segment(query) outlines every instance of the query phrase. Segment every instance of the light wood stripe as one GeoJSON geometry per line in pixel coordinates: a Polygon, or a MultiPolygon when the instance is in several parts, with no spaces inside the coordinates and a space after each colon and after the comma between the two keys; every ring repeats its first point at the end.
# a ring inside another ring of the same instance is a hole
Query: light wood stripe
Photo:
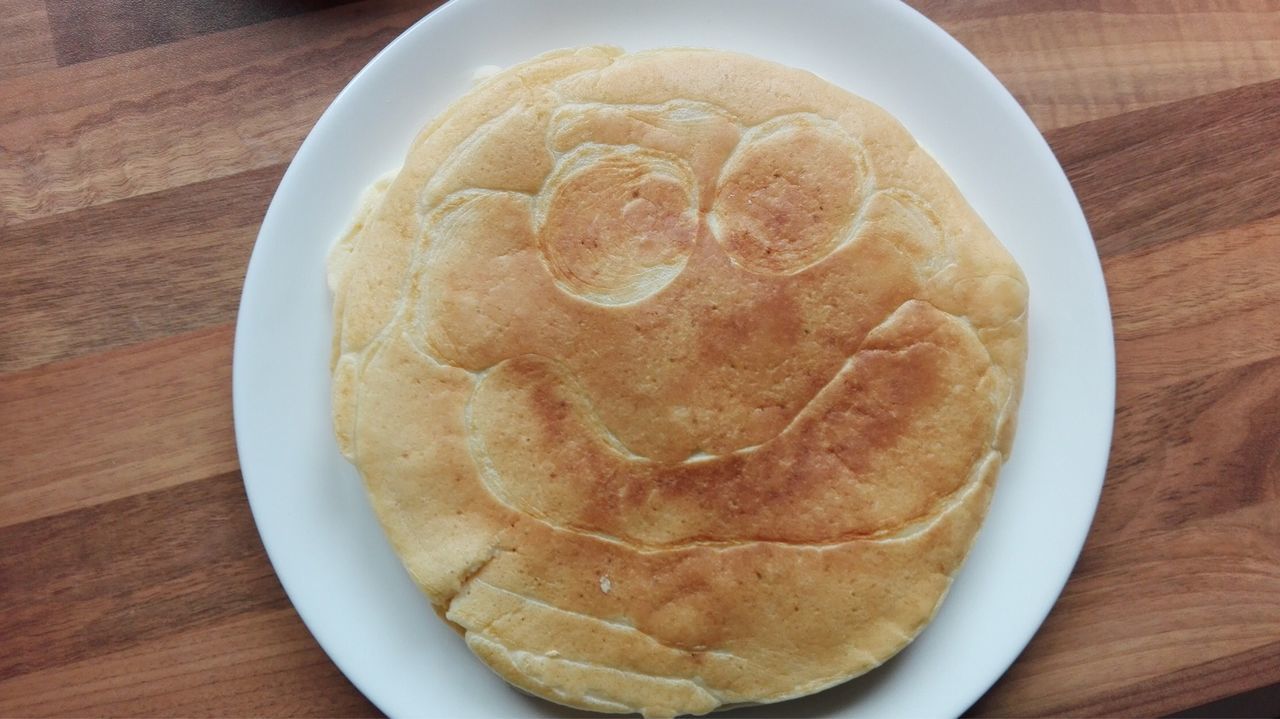
{"type": "MultiPolygon", "coordinates": [[[[230,412],[231,326],[225,325],[116,352],[23,372],[0,375],[0,528],[229,472],[238,467],[230,412]]],[[[248,508],[235,503],[221,511],[240,513],[248,508]]]]}
{"type": "Polygon", "coordinates": [[[0,86],[0,142],[9,158],[0,165],[0,226],[7,225],[286,162],[334,95],[369,58],[424,12],[420,4],[408,10],[380,3],[372,7],[349,5],[19,77],[0,86]],[[47,105],[37,101],[55,88],[60,100],[47,105]]]}
{"type": "Polygon", "coordinates": [[[1050,130],[1245,85],[1280,78],[1280,3],[1273,1],[1237,0],[1209,3],[1192,0],[1135,0],[1072,2],[985,0],[914,0],[910,3],[939,23],[977,55],[1006,84],[1042,130],[1050,130]]]}
{"type": "Polygon", "coordinates": [[[0,45],[0,82],[15,77],[56,67],[56,56],[44,0],[0,0],[0,37],[5,39],[0,45]]]}

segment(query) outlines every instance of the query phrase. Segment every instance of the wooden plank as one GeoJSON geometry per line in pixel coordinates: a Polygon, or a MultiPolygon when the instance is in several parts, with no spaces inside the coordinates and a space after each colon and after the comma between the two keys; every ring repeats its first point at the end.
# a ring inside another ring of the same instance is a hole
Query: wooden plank
{"type": "Polygon", "coordinates": [[[105,655],[244,614],[289,606],[262,548],[249,513],[239,471],[232,472],[0,529],[0,636],[4,637],[5,651],[0,654],[0,680],[105,655]]]}
{"type": "Polygon", "coordinates": [[[48,18],[43,0],[0,0],[0,47],[0,82],[29,73],[56,67],[56,58],[48,18]]]}
{"type": "MultiPolygon", "coordinates": [[[[1273,601],[1280,589],[1280,326],[1272,318],[1280,316],[1280,216],[1236,226],[1261,211],[1242,203],[1207,209],[1207,216],[1177,210],[1159,238],[1143,238],[1128,228],[1140,211],[1116,222],[1132,195],[1101,192],[1105,177],[1119,175],[1122,164],[1108,159],[1125,150],[1125,139],[1089,152],[1066,148],[1085,181],[1076,180],[1087,205],[1128,242],[1110,242],[1117,235],[1098,234],[1114,310],[1118,371],[1118,412],[1107,482],[1086,550],[1061,600],[1021,659],[973,711],[979,715],[1150,714],[1172,711],[1280,681],[1280,603],[1273,601]]],[[[1193,106],[1203,102],[1202,129],[1210,128],[1215,141],[1240,131],[1209,98],[1179,104],[1168,114],[1194,135],[1193,106]]],[[[1178,175],[1149,162],[1129,172],[1135,185],[1146,185],[1148,202],[1178,175]]],[[[1213,144],[1243,168],[1218,170],[1229,182],[1248,182],[1250,163],[1241,146],[1213,144]]],[[[1143,119],[1158,128],[1161,119],[1146,111],[1108,121],[1138,135],[1143,119]]],[[[1062,133],[1056,140],[1079,131],[1091,139],[1106,136],[1087,126],[1062,133]]]]}
{"type": "Polygon", "coordinates": [[[152,4],[126,0],[98,0],[88,3],[71,0],[46,0],[59,64],[66,65],[197,36],[340,5],[350,0],[256,0],[252,2],[210,3],[199,0],[168,0],[160,11],[152,4]]]}
{"type": "MultiPolygon", "coordinates": [[[[39,76],[0,82],[0,126],[31,114],[34,110],[55,115],[115,98],[123,98],[145,86],[172,86],[194,74],[215,76],[233,74],[253,61],[331,41],[342,25],[374,26],[394,15],[419,16],[425,11],[417,0],[367,0],[304,16],[287,18],[203,36],[52,70],[39,76]]],[[[350,44],[337,48],[358,49],[350,44]]]]}
{"type": "MultiPolygon", "coordinates": [[[[1106,484],[1091,533],[1091,547],[1148,533],[1167,531],[1189,522],[1228,513],[1280,496],[1280,356],[1174,385],[1154,389],[1130,384],[1119,386],[1115,435],[1106,484]]],[[[1265,557],[1280,573],[1280,552],[1265,557]]]]}
{"type": "Polygon", "coordinates": [[[1103,257],[1187,236],[1231,227],[1280,214],[1280,144],[1273,139],[1280,136],[1280,83],[1280,79],[1053,131],[1046,136],[1070,178],[1088,220],[1103,257]]]}
{"type": "MultiPolygon", "coordinates": [[[[0,527],[10,526],[233,471],[238,465],[231,420],[230,383],[232,327],[225,325],[146,345],[0,377],[0,527]]],[[[247,514],[247,507],[237,506],[238,513],[247,514]]]]}
{"type": "Polygon", "coordinates": [[[0,303],[0,371],[12,371],[234,320],[241,284],[262,217],[285,167],[273,166],[126,199],[9,227],[0,246],[0,284],[6,291],[0,303]]]}
{"type": "MultiPolygon", "coordinates": [[[[0,0],[0,370],[18,370],[0,378],[0,715],[366,715],[376,712],[336,671],[289,608],[262,554],[237,475],[229,408],[230,323],[251,238],[280,171],[324,105],[359,65],[432,3],[372,1],[229,29],[259,9],[175,0],[173,15],[119,24],[104,12],[137,4],[106,0],[58,25],[83,46],[63,48],[73,66],[54,68],[54,37],[37,0],[0,0]]],[[[1088,546],[1059,605],[1023,657],[975,711],[996,715],[1160,714],[1280,680],[1280,322],[1280,117],[1280,1],[1086,0],[1082,3],[920,0],[923,8],[975,50],[1028,106],[1066,165],[1097,236],[1115,312],[1119,386],[1116,437],[1104,495],[1088,546]]]]}
{"type": "Polygon", "coordinates": [[[1057,606],[1022,657],[974,711],[982,715],[1056,715],[1079,712],[1100,714],[1169,712],[1280,680],[1280,663],[1260,665],[1250,658],[1262,646],[1280,647],[1280,533],[1280,356],[1155,389],[1132,381],[1119,385],[1118,413],[1108,478],[1087,546],[1057,606]],[[1171,686],[1167,679],[1206,665],[1253,668],[1250,672],[1215,671],[1213,681],[1171,686]],[[1157,686],[1168,692],[1161,702],[1157,686]]]}
{"type": "Polygon", "coordinates": [[[1280,3],[1273,0],[1227,0],[1210,4],[1197,0],[1090,0],[1068,3],[1043,1],[975,0],[909,0],[916,7],[959,39],[1002,80],[1042,130],[1049,130],[1280,77],[1280,3]]]}
{"type": "Polygon", "coordinates": [[[1017,663],[972,711],[979,716],[1058,716],[1066,714],[1151,715],[1201,703],[1280,681],[1280,576],[1280,497],[1272,474],[1272,497],[1228,514],[1112,544],[1090,543],[1056,608],[1017,663]]]}
{"type": "Polygon", "coordinates": [[[1154,709],[1156,713],[1170,712],[1185,706],[1189,702],[1218,701],[1228,697],[1245,697],[1247,693],[1257,693],[1257,702],[1250,713],[1229,710],[1230,702],[1221,707],[1206,707],[1215,713],[1189,713],[1188,716],[1211,717],[1280,717],[1280,684],[1272,684],[1269,697],[1256,690],[1280,675],[1280,642],[1273,642],[1233,656],[1204,662],[1149,681],[1122,694],[1106,697],[1092,705],[1084,708],[1099,715],[1126,713],[1131,715],[1154,709]]]}
{"type": "Polygon", "coordinates": [[[7,161],[0,164],[0,227],[286,162],[332,97],[369,58],[431,7],[401,0],[347,5],[16,78],[0,84],[0,146],[6,149],[7,161]]]}
{"type": "Polygon", "coordinates": [[[1254,223],[1185,238],[1181,241],[1147,246],[1135,252],[1106,257],[1103,264],[1112,304],[1118,356],[1117,367],[1119,386],[1147,389],[1173,384],[1280,356],[1280,265],[1280,214],[1254,223]]]}
{"type": "MultiPolygon", "coordinates": [[[[1280,682],[1232,696],[1222,698],[1206,704],[1182,710],[1170,715],[1168,719],[1211,719],[1219,717],[1253,717],[1280,716],[1280,682]]],[[[1280,647],[1275,647],[1270,656],[1272,660],[1280,658],[1280,647]]],[[[1250,667],[1241,667],[1246,673],[1250,667]]]]}
{"type": "Polygon", "coordinates": [[[345,678],[320,649],[291,607],[259,610],[205,626],[142,642],[134,647],[0,681],[0,715],[32,717],[61,716],[258,716],[353,717],[381,715],[345,678]]]}

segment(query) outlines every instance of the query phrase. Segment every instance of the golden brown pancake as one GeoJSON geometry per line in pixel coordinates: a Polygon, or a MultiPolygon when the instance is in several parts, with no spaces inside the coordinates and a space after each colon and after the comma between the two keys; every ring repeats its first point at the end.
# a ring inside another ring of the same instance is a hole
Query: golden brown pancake
{"type": "Polygon", "coordinates": [[[595,47],[554,52],[499,73],[453,104],[418,135],[399,174],[371,189],[357,222],[331,255],[330,279],[335,291],[334,416],[339,445],[362,474],[376,512],[409,573],[481,660],[520,689],[564,704],[594,710],[663,716],[800,697],[866,672],[904,648],[931,619],[975,537],[1012,438],[1026,347],[1026,283],[1018,267],[930,156],[883,110],[803,71],[736,54],[683,48],[631,54],[595,47]]]}

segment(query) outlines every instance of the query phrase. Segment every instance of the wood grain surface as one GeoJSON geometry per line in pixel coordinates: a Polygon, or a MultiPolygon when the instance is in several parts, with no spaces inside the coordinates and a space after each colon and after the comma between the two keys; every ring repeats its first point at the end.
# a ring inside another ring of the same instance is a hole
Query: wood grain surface
{"type": "MultiPolygon", "coordinates": [[[[294,613],[267,561],[247,507],[235,452],[230,409],[230,344],[243,273],[263,212],[288,160],[330,99],[375,52],[436,4],[404,0],[205,2],[0,0],[0,716],[364,716],[378,713],[334,668],[294,613]]],[[[1280,698],[1257,690],[1280,682],[1280,1],[920,0],[912,4],[962,41],[1005,83],[1042,129],[1080,197],[1102,257],[1116,325],[1118,389],[1115,435],[1103,498],[1083,555],[1052,614],[1016,664],[974,708],[975,715],[1195,715],[1199,705],[1248,692],[1263,715],[1280,714],[1280,698]]]]}

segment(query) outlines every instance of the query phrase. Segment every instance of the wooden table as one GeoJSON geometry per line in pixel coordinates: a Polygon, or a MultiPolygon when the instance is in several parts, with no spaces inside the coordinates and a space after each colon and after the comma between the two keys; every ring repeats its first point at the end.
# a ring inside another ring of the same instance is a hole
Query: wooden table
{"type": "MultiPolygon", "coordinates": [[[[283,0],[232,3],[42,0],[0,0],[0,715],[365,715],[377,712],[332,665],[297,618],[266,560],[246,503],[234,448],[230,406],[230,349],[241,279],[263,212],[289,159],[321,111],[361,65],[433,4],[388,0],[348,3],[283,0]]],[[[922,0],[917,5],[974,51],[1020,99],[1066,167],[1093,229],[1111,292],[1118,354],[1118,415],[1106,487],[1086,549],[1058,605],[1023,656],[973,711],[983,715],[1163,714],[1280,682],[1280,2],[953,2],[922,0]]]]}

